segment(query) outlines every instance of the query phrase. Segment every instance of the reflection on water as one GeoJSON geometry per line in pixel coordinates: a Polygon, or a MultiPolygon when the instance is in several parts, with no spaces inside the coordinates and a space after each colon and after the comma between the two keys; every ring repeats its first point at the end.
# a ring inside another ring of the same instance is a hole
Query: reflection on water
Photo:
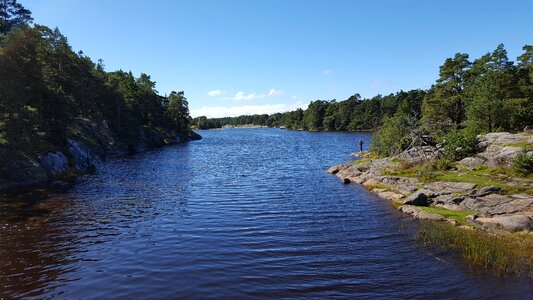
{"type": "Polygon", "coordinates": [[[369,144],[370,134],[292,132],[275,129],[232,129],[201,132],[205,139],[130,157],[106,162],[97,173],[83,177],[73,189],[65,193],[34,192],[24,195],[4,195],[0,207],[0,298],[173,298],[177,297],[212,298],[299,298],[363,297],[420,298],[527,296],[532,290],[532,283],[526,279],[508,278],[473,273],[455,257],[440,253],[438,259],[412,241],[416,223],[404,217],[387,203],[357,186],[339,184],[336,178],[325,173],[326,167],[346,161],[360,139],[369,144]]]}

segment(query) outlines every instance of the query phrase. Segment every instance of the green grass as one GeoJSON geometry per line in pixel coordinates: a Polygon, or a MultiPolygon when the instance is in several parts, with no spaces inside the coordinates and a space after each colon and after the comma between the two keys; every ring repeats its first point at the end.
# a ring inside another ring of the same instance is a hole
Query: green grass
{"type": "Polygon", "coordinates": [[[527,141],[523,140],[525,141],[523,141],[516,143],[505,145],[501,145],[503,146],[516,147],[520,148],[533,149],[533,143],[531,143],[527,141]]]}
{"type": "Polygon", "coordinates": [[[469,223],[466,220],[466,216],[474,214],[476,212],[470,211],[455,211],[442,208],[438,207],[430,206],[432,207],[419,207],[419,208],[428,213],[438,214],[447,218],[453,220],[458,224],[461,225],[465,225],[469,223]]]}
{"type": "Polygon", "coordinates": [[[479,174],[467,172],[468,173],[446,172],[448,173],[439,174],[435,176],[435,181],[465,182],[475,183],[479,186],[496,186],[504,190],[504,194],[510,194],[525,193],[533,195],[533,188],[524,186],[519,186],[509,185],[502,181],[497,180],[493,179],[490,175],[484,174],[479,174]]]}
{"type": "Polygon", "coordinates": [[[457,249],[468,264],[478,267],[493,269],[505,274],[525,274],[533,278],[533,239],[514,234],[504,234],[496,236],[474,229],[463,229],[447,224],[435,222],[421,222],[416,238],[418,242],[428,245],[442,247],[446,249],[457,249]]]}

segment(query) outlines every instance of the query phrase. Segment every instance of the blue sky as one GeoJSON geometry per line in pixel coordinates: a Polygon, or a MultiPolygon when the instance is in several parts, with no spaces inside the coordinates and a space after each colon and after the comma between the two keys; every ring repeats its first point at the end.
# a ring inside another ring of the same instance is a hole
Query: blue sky
{"type": "Polygon", "coordinates": [[[130,70],[137,76],[142,72],[149,74],[157,83],[157,88],[161,94],[184,89],[193,115],[224,116],[292,110],[316,99],[343,100],[356,92],[366,97],[416,88],[429,88],[438,76],[438,68],[446,58],[458,52],[470,53],[472,59],[492,50],[500,43],[504,43],[511,59],[515,60],[524,44],[533,44],[533,1],[455,1],[315,0],[196,0],[185,1],[167,0],[18,0],[32,11],[36,23],[59,28],[68,38],[75,51],[82,50],[95,61],[102,57],[108,71],[119,69],[130,70]]]}

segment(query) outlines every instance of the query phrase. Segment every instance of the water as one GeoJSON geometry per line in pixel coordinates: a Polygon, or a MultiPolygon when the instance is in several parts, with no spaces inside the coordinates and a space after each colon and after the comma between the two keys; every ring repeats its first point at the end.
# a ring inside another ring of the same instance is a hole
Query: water
{"type": "Polygon", "coordinates": [[[405,217],[385,201],[355,185],[341,185],[337,178],[324,172],[329,166],[350,160],[348,153],[355,150],[360,139],[369,144],[370,134],[296,132],[274,129],[227,129],[219,131],[202,131],[203,140],[165,148],[131,157],[106,161],[97,173],[83,177],[73,189],[65,193],[49,194],[35,193],[21,196],[22,200],[5,199],[0,206],[0,298],[207,298],[478,298],[525,297],[533,291],[533,284],[528,279],[504,278],[469,270],[457,256],[431,252],[415,242],[413,237],[417,223],[405,217]]]}

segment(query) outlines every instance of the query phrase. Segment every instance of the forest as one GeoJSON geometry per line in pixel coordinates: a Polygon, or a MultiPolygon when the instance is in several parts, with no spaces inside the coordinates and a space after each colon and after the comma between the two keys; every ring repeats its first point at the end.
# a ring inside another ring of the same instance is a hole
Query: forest
{"type": "Polygon", "coordinates": [[[107,72],[102,59],[95,62],[81,51],[77,52],[73,51],[66,38],[57,28],[53,29],[33,23],[32,13],[15,0],[1,0],[0,5],[0,146],[9,149],[32,152],[64,147],[69,136],[73,134],[73,129],[79,122],[95,120],[104,121],[119,141],[133,149],[139,141],[139,129],[148,128],[187,138],[191,136],[188,103],[183,91],[170,93],[167,97],[160,95],[156,89],[156,84],[149,75],[143,73],[136,77],[132,73],[121,70],[107,72]]]}
{"type": "Polygon", "coordinates": [[[318,131],[355,131],[374,130],[373,149],[381,155],[397,154],[422,136],[430,136],[436,142],[447,140],[451,147],[462,148],[464,153],[458,156],[466,155],[477,134],[499,131],[518,131],[533,124],[533,46],[527,45],[523,47],[523,52],[517,59],[516,63],[510,60],[503,44],[499,44],[493,51],[473,60],[466,53],[458,53],[448,59],[440,66],[439,77],[429,90],[420,90],[402,91],[385,96],[379,95],[369,99],[362,99],[358,93],[343,101],[316,100],[311,102],[306,110],[298,109],[294,111],[269,115],[257,115],[209,119],[205,117],[194,118],[192,122],[193,126],[200,129],[216,128],[226,125],[240,125],[251,124],[277,127],[282,126],[288,129],[318,131]]]}

